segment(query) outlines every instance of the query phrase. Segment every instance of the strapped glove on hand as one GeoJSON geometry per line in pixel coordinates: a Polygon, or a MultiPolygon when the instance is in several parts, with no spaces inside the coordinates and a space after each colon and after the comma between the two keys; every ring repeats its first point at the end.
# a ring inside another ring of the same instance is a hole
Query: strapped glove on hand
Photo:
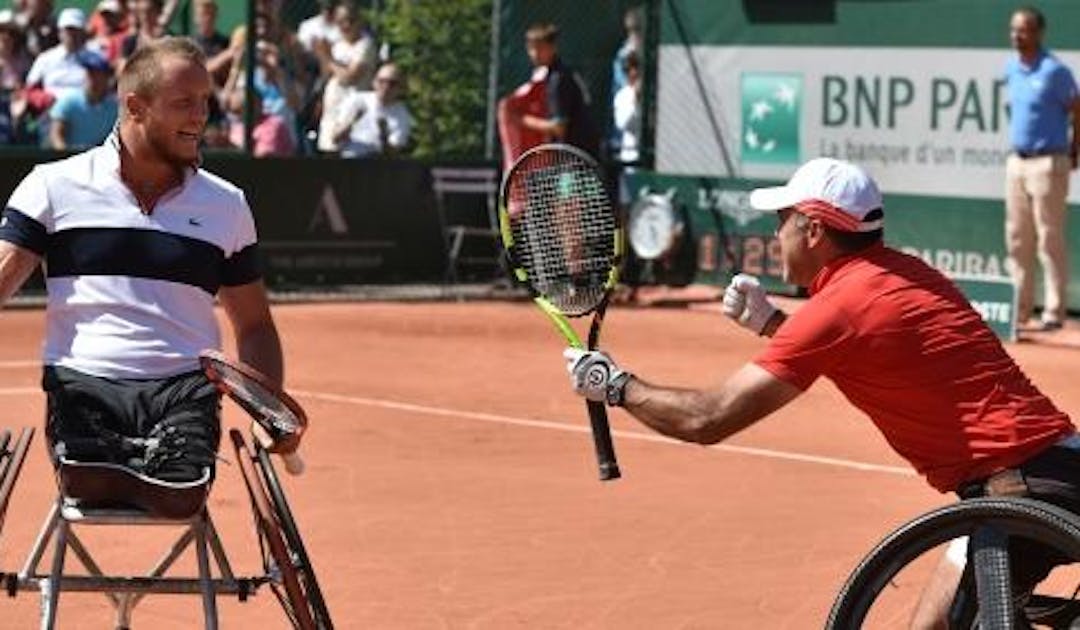
{"type": "Polygon", "coordinates": [[[602,402],[621,407],[623,396],[623,389],[632,374],[620,370],[609,355],[600,351],[588,351],[575,348],[567,348],[563,354],[573,387],[576,393],[591,401],[602,402]]]}
{"type": "Polygon", "coordinates": [[[756,277],[745,274],[739,274],[734,276],[724,293],[722,305],[722,312],[728,317],[734,320],[742,326],[760,335],[769,321],[779,311],[769,301],[764,290],[756,277]]]}

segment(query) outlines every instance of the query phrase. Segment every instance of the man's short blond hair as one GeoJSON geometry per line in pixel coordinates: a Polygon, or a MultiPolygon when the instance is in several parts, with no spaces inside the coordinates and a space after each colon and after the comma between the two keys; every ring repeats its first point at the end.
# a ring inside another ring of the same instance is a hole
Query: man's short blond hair
{"type": "Polygon", "coordinates": [[[162,62],[167,57],[182,57],[205,67],[206,63],[205,54],[191,38],[169,36],[141,45],[127,61],[118,79],[118,92],[122,96],[128,93],[135,93],[141,96],[147,96],[153,93],[159,86],[162,62]]]}

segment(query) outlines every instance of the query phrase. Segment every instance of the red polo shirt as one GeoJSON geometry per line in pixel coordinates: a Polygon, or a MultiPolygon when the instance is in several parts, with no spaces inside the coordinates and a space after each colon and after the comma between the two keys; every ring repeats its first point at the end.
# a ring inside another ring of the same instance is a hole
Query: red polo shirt
{"type": "Polygon", "coordinates": [[[779,378],[806,390],[819,375],[831,379],[851,403],[868,415],[894,449],[938,490],[951,491],[964,481],[977,479],[1019,464],[1075,430],[1069,418],[1030,382],[954,284],[921,260],[879,244],[861,253],[833,261],[813,279],[810,299],[782,325],[756,363],[779,378]]]}

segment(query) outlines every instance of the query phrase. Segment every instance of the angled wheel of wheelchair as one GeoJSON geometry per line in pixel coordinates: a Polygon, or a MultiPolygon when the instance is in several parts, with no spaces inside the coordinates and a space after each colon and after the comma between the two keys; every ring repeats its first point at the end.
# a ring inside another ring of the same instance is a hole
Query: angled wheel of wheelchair
{"type": "Polygon", "coordinates": [[[232,428],[229,433],[251,503],[266,572],[271,577],[270,586],[294,628],[301,630],[321,630],[315,623],[311,603],[302,584],[295,555],[288,545],[261,476],[256,470],[256,458],[249,449],[240,431],[232,428]]]}
{"type": "MultiPolygon", "coordinates": [[[[1014,614],[1007,571],[997,570],[1008,565],[1008,554],[1004,547],[1008,538],[1017,537],[1035,540],[1054,549],[1067,558],[1080,562],[1080,516],[1044,502],[1030,499],[1004,498],[980,498],[966,500],[939,508],[916,518],[893,531],[860,562],[841,589],[830,612],[826,625],[828,630],[850,630],[875,627],[866,621],[873,606],[893,582],[896,575],[939,546],[964,536],[974,536],[973,540],[991,540],[987,545],[976,547],[974,572],[978,578],[977,609],[971,616],[980,628],[1012,628],[1014,614]],[[980,565],[983,557],[990,557],[989,563],[980,565]],[[1005,555],[994,558],[995,551],[1005,555]]],[[[1029,621],[1058,627],[1055,616],[1080,616],[1080,604],[1074,598],[1035,596],[1023,610],[1029,621]]]]}
{"type": "Polygon", "coordinates": [[[314,567],[307,552],[294,517],[275,469],[266,450],[256,445],[256,463],[269,494],[274,510],[288,546],[291,552],[301,585],[310,602],[316,626],[321,630],[334,630],[330,614],[317,579],[314,567]]]}
{"type": "Polygon", "coordinates": [[[7,429],[0,432],[0,529],[2,529],[11,495],[21,470],[34,434],[34,428],[23,428],[14,445],[10,446],[11,434],[7,429]]]}

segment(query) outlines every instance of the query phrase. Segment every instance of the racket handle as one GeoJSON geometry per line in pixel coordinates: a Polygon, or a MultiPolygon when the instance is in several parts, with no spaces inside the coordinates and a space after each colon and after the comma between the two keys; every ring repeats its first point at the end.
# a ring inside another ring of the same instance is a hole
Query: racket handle
{"type": "Polygon", "coordinates": [[[599,477],[602,482],[620,478],[621,474],[616,459],[606,409],[602,402],[588,401],[587,405],[589,413],[599,470],[599,477]]]}
{"type": "Polygon", "coordinates": [[[297,451],[292,453],[282,453],[281,457],[284,463],[286,471],[291,475],[296,476],[301,475],[305,469],[305,462],[297,451]]]}

